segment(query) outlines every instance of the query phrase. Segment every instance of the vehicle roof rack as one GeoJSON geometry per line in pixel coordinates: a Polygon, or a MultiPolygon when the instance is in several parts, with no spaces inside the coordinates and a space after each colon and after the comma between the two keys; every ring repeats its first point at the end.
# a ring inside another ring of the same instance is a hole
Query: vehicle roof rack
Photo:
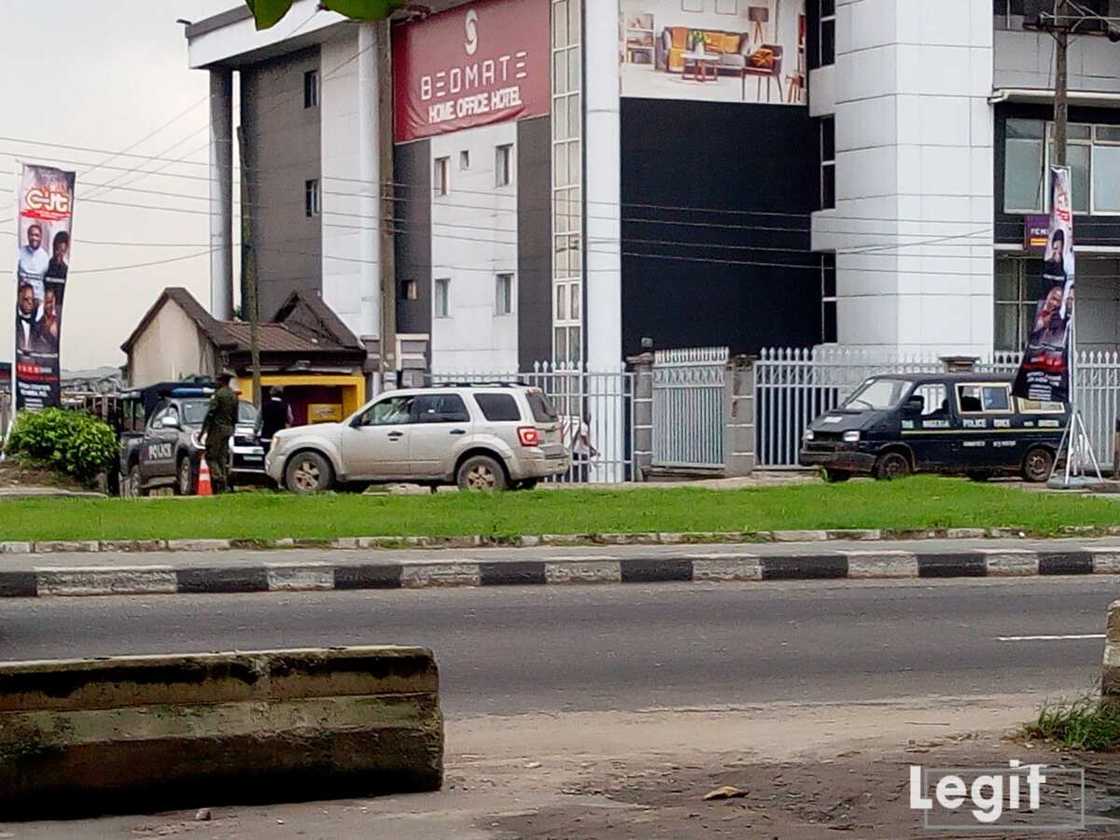
{"type": "Polygon", "coordinates": [[[423,387],[430,388],[501,388],[532,387],[529,383],[522,381],[466,381],[464,382],[435,382],[429,383],[423,387]]]}

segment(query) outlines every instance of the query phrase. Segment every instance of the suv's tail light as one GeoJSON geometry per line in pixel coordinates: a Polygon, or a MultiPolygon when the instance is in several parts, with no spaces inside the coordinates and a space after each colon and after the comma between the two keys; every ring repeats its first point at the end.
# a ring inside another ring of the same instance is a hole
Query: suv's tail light
{"type": "Polygon", "coordinates": [[[518,434],[521,445],[525,447],[536,447],[540,445],[541,439],[538,429],[534,427],[519,427],[518,434]]]}

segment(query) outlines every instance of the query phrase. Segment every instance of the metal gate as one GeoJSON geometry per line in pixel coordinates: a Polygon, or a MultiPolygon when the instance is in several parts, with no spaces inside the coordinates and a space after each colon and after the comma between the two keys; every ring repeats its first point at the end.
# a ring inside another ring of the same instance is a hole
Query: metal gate
{"type": "Polygon", "coordinates": [[[724,435],[726,426],[725,407],[726,403],[725,382],[729,351],[727,347],[660,350],[655,352],[653,371],[653,445],[652,465],[656,467],[716,469],[725,466],[724,435]]]}
{"type": "Polygon", "coordinates": [[[565,483],[617,483],[641,480],[636,474],[633,456],[634,426],[633,400],[635,374],[623,371],[595,372],[582,367],[536,363],[532,371],[510,372],[444,372],[428,374],[432,384],[467,383],[477,384],[517,382],[539,388],[547,394],[559,414],[564,443],[572,451],[573,463],[571,471],[553,480],[565,483]]]}

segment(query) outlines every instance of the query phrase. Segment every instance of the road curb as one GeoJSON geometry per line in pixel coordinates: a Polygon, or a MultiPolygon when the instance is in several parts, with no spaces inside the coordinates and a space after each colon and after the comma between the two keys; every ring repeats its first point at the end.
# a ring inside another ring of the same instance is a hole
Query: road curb
{"type": "Polygon", "coordinates": [[[1120,549],[1091,547],[1071,550],[968,549],[934,552],[887,550],[819,550],[760,555],[743,552],[661,554],[642,557],[579,556],[520,559],[434,558],[409,561],[262,563],[216,566],[136,566],[46,567],[0,571],[0,598],[68,597],[126,595],[188,594],[192,595],[529,586],[839,580],[881,580],[1108,575],[1120,574],[1120,549]]]}
{"type": "MultiPolygon", "coordinates": [[[[143,553],[157,551],[187,552],[252,551],[272,551],[290,549],[327,549],[343,551],[378,549],[471,549],[492,547],[515,548],[665,545],[684,546],[720,545],[746,545],[764,543],[802,543],[912,541],[955,539],[1028,539],[1034,535],[1017,529],[1001,528],[953,528],[914,530],[869,529],[716,532],[588,533],[505,536],[481,535],[453,536],[377,536],[328,539],[180,539],[40,541],[0,541],[0,555],[16,555],[105,552],[143,553]]],[[[1059,531],[1063,537],[1120,537],[1120,526],[1105,528],[1068,527],[1059,531]]]]}

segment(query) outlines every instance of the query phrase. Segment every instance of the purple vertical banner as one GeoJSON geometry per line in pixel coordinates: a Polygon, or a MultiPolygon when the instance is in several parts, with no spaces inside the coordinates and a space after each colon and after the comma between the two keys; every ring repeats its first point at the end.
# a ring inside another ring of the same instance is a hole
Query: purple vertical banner
{"type": "Polygon", "coordinates": [[[60,363],[59,354],[63,307],[69,266],[72,218],[75,194],[75,173],[41,165],[24,164],[17,196],[17,236],[15,362],[12,380],[15,411],[40,409],[60,405],[60,363]]]}
{"type": "Polygon", "coordinates": [[[1070,180],[1070,170],[1065,167],[1050,167],[1049,175],[1050,216],[1042,271],[1043,291],[1013,389],[1015,395],[1026,399],[1069,403],[1070,342],[1074,303],[1075,267],[1070,180]]]}

